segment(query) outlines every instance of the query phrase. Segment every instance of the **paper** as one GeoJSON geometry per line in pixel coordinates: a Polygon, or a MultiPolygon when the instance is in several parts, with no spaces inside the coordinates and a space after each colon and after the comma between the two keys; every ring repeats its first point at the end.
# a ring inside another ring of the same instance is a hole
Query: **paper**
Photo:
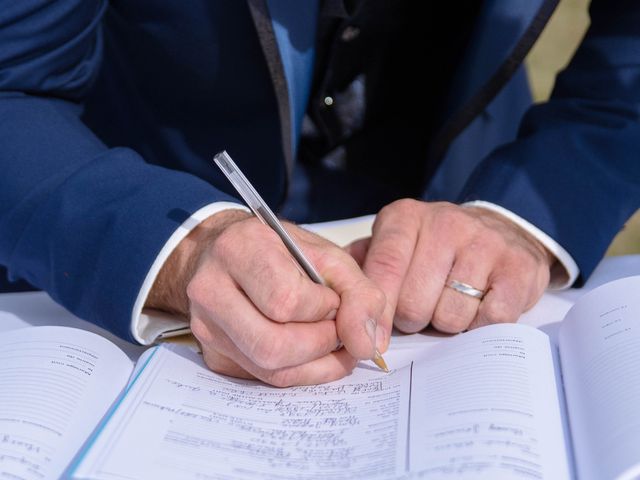
{"type": "Polygon", "coordinates": [[[281,389],[250,381],[228,378],[208,371],[197,354],[175,346],[159,348],[104,428],[95,438],[73,475],[78,478],[106,479],[127,478],[297,479],[328,478],[332,479],[447,478],[536,478],[568,478],[569,473],[549,341],[543,333],[526,326],[496,325],[455,337],[430,349],[421,360],[387,374],[365,365],[343,380],[324,385],[281,389]]]}
{"type": "Polygon", "coordinates": [[[132,365],[124,354],[103,338],[87,332],[60,327],[36,327],[3,333],[0,342],[0,471],[3,478],[38,479],[58,478],[68,463],[117,396],[129,375],[132,365]]]}
{"type": "Polygon", "coordinates": [[[409,369],[405,368],[383,376],[377,369],[359,369],[357,374],[332,384],[282,389],[250,381],[229,378],[207,371],[195,353],[174,346],[159,349],[74,474],[78,478],[153,478],[157,479],[234,478],[316,478],[319,471],[331,478],[392,478],[402,473],[405,466],[407,436],[409,369]]]}
{"type": "Polygon", "coordinates": [[[609,478],[638,478],[640,474],[640,408],[640,302],[637,297],[640,290],[640,276],[613,282],[595,290],[580,300],[564,320],[560,333],[560,348],[571,429],[579,476],[583,480],[609,478]]]}
{"type": "Polygon", "coordinates": [[[512,325],[494,325],[458,336],[433,348],[413,369],[410,433],[411,471],[420,472],[420,478],[505,478],[569,478],[568,456],[564,444],[549,341],[545,335],[531,327],[512,325]]]}

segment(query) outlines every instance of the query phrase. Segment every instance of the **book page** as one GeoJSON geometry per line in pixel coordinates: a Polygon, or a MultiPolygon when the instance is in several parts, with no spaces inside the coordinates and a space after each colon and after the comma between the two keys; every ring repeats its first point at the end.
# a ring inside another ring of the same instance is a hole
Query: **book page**
{"type": "Polygon", "coordinates": [[[631,277],[612,282],[594,290],[578,300],[565,319],[560,330],[560,355],[578,475],[580,479],[590,479],[637,478],[640,474],[640,346],[640,277],[631,277]]]}
{"type": "Polygon", "coordinates": [[[340,246],[345,246],[354,241],[363,238],[371,236],[372,228],[375,219],[375,215],[365,215],[367,216],[349,218],[341,220],[330,221],[317,223],[300,225],[301,227],[316,233],[340,246]]]}
{"type": "Polygon", "coordinates": [[[71,475],[75,478],[108,479],[197,479],[316,479],[320,473],[327,479],[350,478],[395,478],[406,470],[409,370],[405,368],[386,374],[365,366],[342,380],[325,385],[277,388],[254,381],[236,379],[216,374],[206,368],[199,355],[182,346],[160,346],[102,431],[98,432],[71,475]]]}
{"type": "Polygon", "coordinates": [[[133,366],[125,354],[112,344],[98,335],[77,329],[53,327],[32,327],[4,332],[0,338],[0,478],[39,479],[58,479],[68,464],[125,385],[133,366]]]}
{"type": "Polygon", "coordinates": [[[570,479],[569,457],[564,441],[550,342],[544,333],[525,325],[507,324],[488,326],[459,335],[432,348],[420,362],[415,362],[412,371],[410,438],[410,466],[419,478],[432,479],[498,478],[503,479],[570,479]]]}

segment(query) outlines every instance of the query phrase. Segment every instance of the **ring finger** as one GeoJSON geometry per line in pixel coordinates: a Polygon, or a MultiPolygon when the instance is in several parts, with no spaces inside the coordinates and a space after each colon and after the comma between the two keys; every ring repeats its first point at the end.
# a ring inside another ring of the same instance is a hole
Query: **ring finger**
{"type": "Polygon", "coordinates": [[[490,258],[479,260],[478,256],[470,257],[464,254],[456,257],[450,272],[444,283],[441,294],[435,309],[432,321],[433,326],[438,330],[449,333],[458,333],[467,329],[476,316],[482,297],[487,292],[492,263],[490,258]]]}

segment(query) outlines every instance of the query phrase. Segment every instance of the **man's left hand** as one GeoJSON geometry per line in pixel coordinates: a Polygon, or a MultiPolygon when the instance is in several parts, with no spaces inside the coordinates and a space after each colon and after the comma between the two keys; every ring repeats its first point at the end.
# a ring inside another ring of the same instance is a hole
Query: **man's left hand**
{"type": "Polygon", "coordinates": [[[518,226],[496,213],[476,207],[464,207],[448,203],[429,203],[415,200],[403,199],[390,204],[381,210],[376,219],[371,237],[353,243],[347,248],[361,265],[366,275],[384,291],[387,297],[387,306],[384,314],[389,325],[391,317],[397,329],[408,333],[420,331],[430,324],[442,332],[455,333],[493,323],[515,322],[521,314],[535,304],[549,283],[551,264],[556,260],[537,240],[518,226]],[[480,299],[451,288],[451,281],[461,282],[485,294],[480,299]]]}

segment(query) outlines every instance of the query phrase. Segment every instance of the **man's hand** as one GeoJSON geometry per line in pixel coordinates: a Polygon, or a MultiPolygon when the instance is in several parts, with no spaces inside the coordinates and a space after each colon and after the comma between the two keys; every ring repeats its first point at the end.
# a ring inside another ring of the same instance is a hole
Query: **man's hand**
{"type": "Polygon", "coordinates": [[[462,207],[448,203],[429,203],[407,199],[394,202],[381,210],[374,223],[372,237],[355,242],[347,248],[362,266],[364,271],[386,294],[387,300],[383,323],[393,320],[395,327],[407,333],[420,331],[430,323],[441,332],[455,333],[492,323],[515,322],[521,313],[533,306],[549,283],[550,266],[554,259],[540,243],[519,227],[496,213],[473,207],[462,207]],[[481,300],[446,286],[453,279],[487,293],[481,300]]]}
{"type": "Polygon", "coordinates": [[[197,227],[177,248],[163,267],[153,287],[146,306],[180,314],[190,319],[192,332],[201,344],[205,361],[212,370],[237,377],[258,378],[275,386],[321,383],[341,378],[352,370],[357,359],[372,359],[376,345],[381,352],[387,348],[391,323],[384,325],[380,323],[385,304],[384,294],[362,272],[352,257],[334,244],[288,223],[287,228],[326,281],[328,286],[317,285],[301,271],[275,232],[245,212],[230,210],[216,214],[197,227]],[[345,348],[336,350],[340,340],[345,348]]]}

